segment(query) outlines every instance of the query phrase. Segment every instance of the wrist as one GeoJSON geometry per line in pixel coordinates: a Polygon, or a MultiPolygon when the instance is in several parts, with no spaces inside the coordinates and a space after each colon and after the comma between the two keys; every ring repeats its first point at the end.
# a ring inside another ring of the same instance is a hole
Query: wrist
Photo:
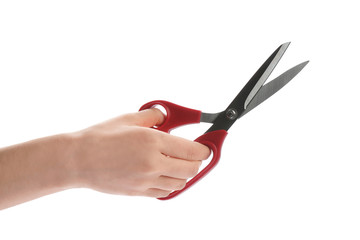
{"type": "Polygon", "coordinates": [[[62,174],[62,185],[66,188],[73,188],[82,187],[80,179],[79,161],[78,157],[79,141],[79,134],[75,133],[67,133],[56,136],[59,148],[59,153],[58,158],[61,163],[61,168],[63,169],[62,174]]]}

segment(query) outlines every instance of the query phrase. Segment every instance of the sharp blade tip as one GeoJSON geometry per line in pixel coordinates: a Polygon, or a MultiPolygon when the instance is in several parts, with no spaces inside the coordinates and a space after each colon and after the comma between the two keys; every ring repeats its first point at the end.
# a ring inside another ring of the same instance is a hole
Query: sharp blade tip
{"type": "Polygon", "coordinates": [[[289,46],[290,44],[290,42],[287,42],[282,44],[278,47],[278,51],[280,51],[285,52],[289,46]]]}
{"type": "Polygon", "coordinates": [[[281,45],[282,46],[286,46],[287,47],[291,44],[290,40],[289,42],[286,42],[281,45]]]}
{"type": "Polygon", "coordinates": [[[301,67],[305,67],[310,61],[308,61],[310,60],[306,61],[300,64],[301,65],[303,66],[301,67]]]}

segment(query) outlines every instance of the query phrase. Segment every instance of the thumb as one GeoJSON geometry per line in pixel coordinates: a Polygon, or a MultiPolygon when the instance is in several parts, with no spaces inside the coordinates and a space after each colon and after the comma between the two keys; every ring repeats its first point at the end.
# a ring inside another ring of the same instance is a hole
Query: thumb
{"type": "Polygon", "coordinates": [[[165,118],[165,116],[160,110],[155,108],[150,108],[152,109],[148,109],[140,111],[136,113],[134,113],[134,117],[132,123],[138,126],[145,127],[151,127],[160,125],[164,122],[165,118]]]}

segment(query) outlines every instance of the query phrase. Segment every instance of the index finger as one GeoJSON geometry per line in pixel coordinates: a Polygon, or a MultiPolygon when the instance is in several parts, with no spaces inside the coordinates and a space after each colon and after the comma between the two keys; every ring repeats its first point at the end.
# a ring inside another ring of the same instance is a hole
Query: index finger
{"type": "Polygon", "coordinates": [[[162,161],[162,168],[161,175],[173,178],[180,179],[186,179],[194,177],[198,172],[201,164],[201,160],[190,160],[192,161],[165,156],[163,154],[162,161]]]}
{"type": "Polygon", "coordinates": [[[210,155],[211,151],[208,147],[200,143],[192,141],[165,133],[163,133],[163,142],[160,148],[160,150],[163,154],[176,158],[187,160],[203,160],[207,159],[210,155]]]}

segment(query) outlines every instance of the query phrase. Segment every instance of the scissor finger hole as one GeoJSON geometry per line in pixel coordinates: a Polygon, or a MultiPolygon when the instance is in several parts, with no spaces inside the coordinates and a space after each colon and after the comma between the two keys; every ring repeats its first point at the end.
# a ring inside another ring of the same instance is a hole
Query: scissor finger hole
{"type": "MultiPolygon", "coordinates": [[[[157,104],[153,106],[150,108],[155,108],[159,110],[164,114],[165,118],[166,118],[168,114],[167,115],[167,111],[165,107],[159,104],[157,104]]],[[[153,128],[157,128],[160,126],[153,126],[153,128]]]]}
{"type": "Polygon", "coordinates": [[[155,108],[159,110],[166,116],[167,116],[167,111],[164,106],[163,106],[159,104],[152,106],[152,108],[155,108]]]}

